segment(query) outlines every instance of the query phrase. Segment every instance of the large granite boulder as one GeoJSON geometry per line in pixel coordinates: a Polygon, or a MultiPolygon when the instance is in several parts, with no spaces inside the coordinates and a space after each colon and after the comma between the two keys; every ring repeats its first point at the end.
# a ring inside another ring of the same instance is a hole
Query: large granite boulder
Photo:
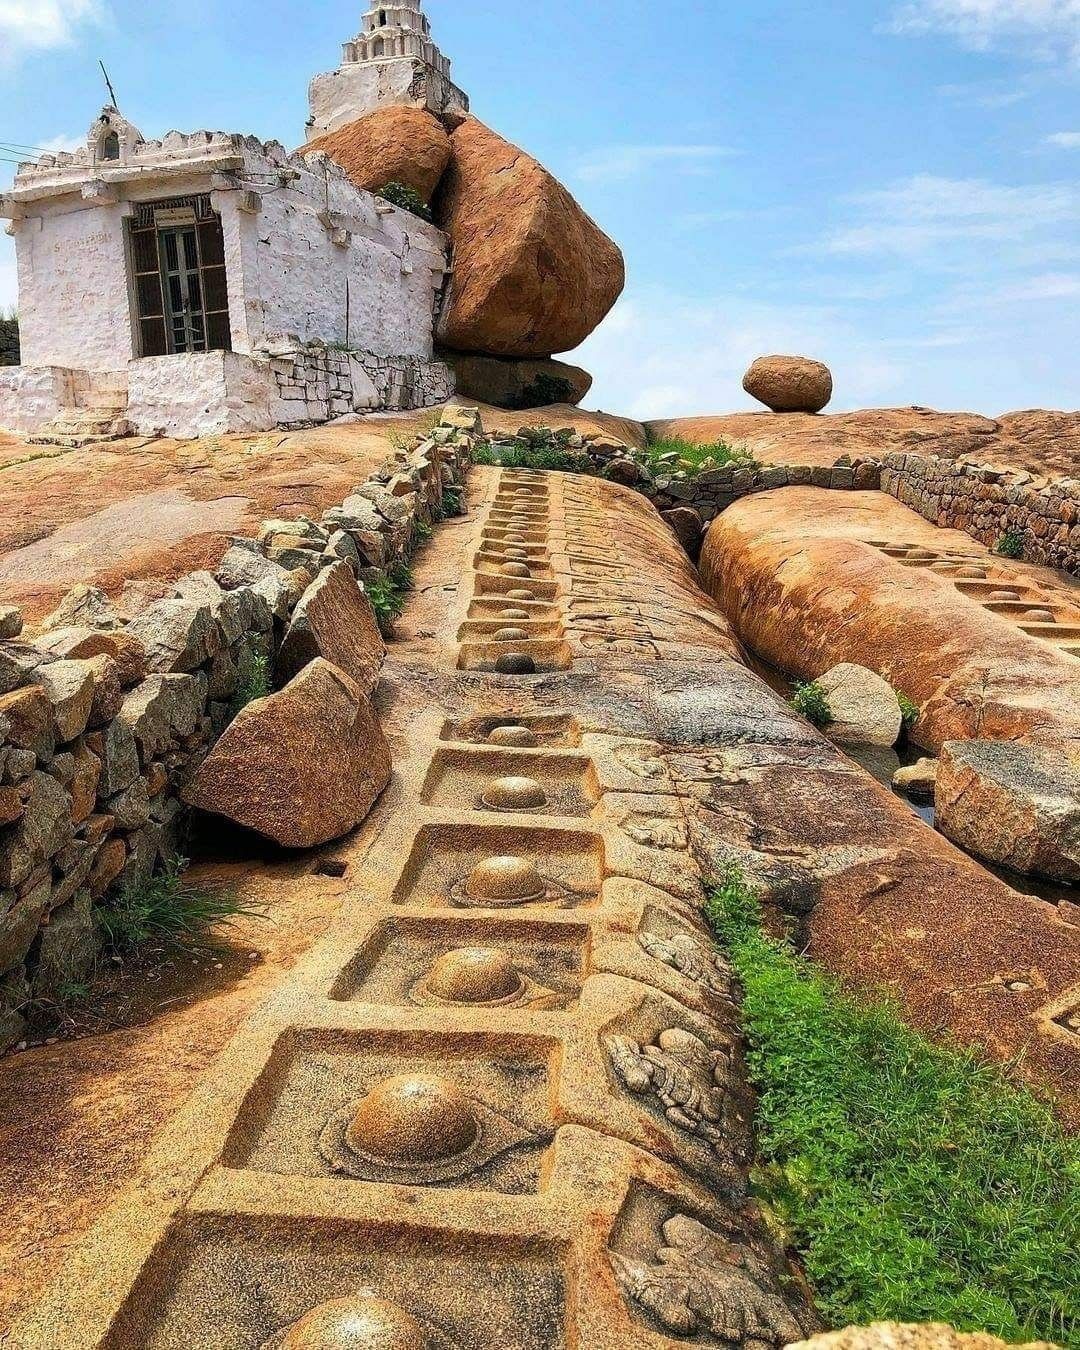
{"type": "Polygon", "coordinates": [[[831,400],[833,392],[833,378],[828,366],[806,357],[773,355],[760,358],[754,362],[744,377],[743,386],[745,391],[775,412],[817,413],[823,410],[831,400]]]}
{"type": "Polygon", "coordinates": [[[951,840],[975,855],[1023,874],[1036,874],[1068,882],[1080,881],[1080,761],[1055,750],[1023,742],[967,741],[944,744],[938,768],[936,794],[938,828],[951,840]]]}
{"type": "Polygon", "coordinates": [[[592,387],[593,377],[582,368],[555,360],[537,359],[515,360],[447,351],[443,357],[454,373],[457,394],[498,408],[519,411],[554,405],[578,405],[592,387]]]}
{"type": "Polygon", "coordinates": [[[458,350],[510,357],[542,357],[576,348],[598,325],[620,296],[626,276],[621,251],[583,211],[566,189],[535,160],[470,116],[451,135],[452,157],[435,203],[436,222],[450,235],[454,250],[454,271],[438,334],[443,345],[458,350]]]}
{"type": "Polygon", "coordinates": [[[348,563],[343,561],[325,568],[301,597],[276,659],[275,675],[278,685],[285,685],[310,662],[321,657],[345,672],[358,686],[365,696],[369,696],[378,681],[386,651],[373,608],[348,563]]]}
{"type": "Polygon", "coordinates": [[[388,744],[369,702],[352,679],[327,661],[318,659],[306,666],[284,690],[248,704],[228,727],[181,795],[190,806],[230,820],[293,850],[315,847],[346,835],[364,819],[390,779],[391,759],[388,744]]]}
{"type": "Polygon", "coordinates": [[[897,695],[890,685],[877,673],[857,664],[843,663],[832,668],[817,681],[826,696],[832,718],[828,728],[829,737],[841,745],[891,747],[897,743],[902,729],[902,713],[897,695]]]}
{"type": "MultiPolygon", "coordinates": [[[[986,1332],[962,1332],[943,1324],[904,1324],[883,1322],[864,1327],[852,1327],[842,1330],[823,1333],[790,1346],[788,1350],[1006,1350],[1006,1342],[986,1332]]],[[[1032,1342],[1026,1350],[1053,1350],[1046,1342],[1032,1342]]]]}
{"type": "Polygon", "coordinates": [[[449,135],[437,118],[423,108],[408,106],[383,106],[359,119],[311,141],[304,147],[303,153],[322,152],[341,167],[356,186],[364,191],[377,192],[392,182],[400,183],[414,190],[428,204],[450,160],[451,144],[449,135]]]}

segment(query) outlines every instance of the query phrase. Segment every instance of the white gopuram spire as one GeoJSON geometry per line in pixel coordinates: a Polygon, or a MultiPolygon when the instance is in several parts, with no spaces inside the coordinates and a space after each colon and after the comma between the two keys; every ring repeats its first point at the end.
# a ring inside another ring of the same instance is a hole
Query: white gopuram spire
{"type": "Polygon", "coordinates": [[[314,77],[310,89],[309,139],[334,130],[382,105],[410,105],[424,107],[435,113],[466,112],[470,106],[467,96],[450,81],[451,62],[433,41],[429,21],[421,9],[421,0],[395,0],[391,3],[375,4],[363,15],[361,33],[343,45],[343,62],[338,71],[314,77]]]}

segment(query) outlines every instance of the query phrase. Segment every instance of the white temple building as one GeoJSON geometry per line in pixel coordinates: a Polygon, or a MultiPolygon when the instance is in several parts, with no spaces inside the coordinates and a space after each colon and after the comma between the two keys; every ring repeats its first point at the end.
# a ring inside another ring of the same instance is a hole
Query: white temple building
{"type": "Polygon", "coordinates": [[[374,5],[364,16],[361,31],[356,38],[344,44],[342,65],[337,71],[316,76],[309,89],[310,117],[308,125],[309,139],[329,132],[378,106],[392,104],[421,106],[437,114],[469,111],[469,98],[450,80],[451,64],[434,42],[427,17],[422,13],[420,0],[404,0],[395,4],[374,5]]]}
{"type": "MultiPolygon", "coordinates": [[[[39,439],[75,444],[131,432],[185,436],[309,425],[361,410],[428,406],[452,393],[450,370],[434,358],[433,333],[450,260],[447,239],[436,227],[358,188],[323,154],[288,153],[281,145],[238,134],[199,132],[148,140],[113,107],[104,108],[80,149],[19,165],[11,191],[0,196],[0,212],[16,242],[22,365],[0,370],[0,428],[39,439]]],[[[418,0],[366,14],[363,34],[346,45],[347,65],[313,83],[313,114],[320,81],[332,81],[334,126],[361,116],[383,102],[468,103],[448,80],[449,63],[435,47],[418,0]],[[413,74],[399,92],[406,66],[413,74]]]]}

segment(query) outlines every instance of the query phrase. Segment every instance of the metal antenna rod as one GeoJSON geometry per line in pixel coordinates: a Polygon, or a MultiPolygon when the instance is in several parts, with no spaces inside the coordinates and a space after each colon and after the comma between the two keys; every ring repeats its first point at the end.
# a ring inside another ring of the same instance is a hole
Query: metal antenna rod
{"type": "Polygon", "coordinates": [[[118,108],[118,104],[113,86],[103,62],[99,58],[99,65],[102,71],[110,96],[112,106],[118,108]]]}

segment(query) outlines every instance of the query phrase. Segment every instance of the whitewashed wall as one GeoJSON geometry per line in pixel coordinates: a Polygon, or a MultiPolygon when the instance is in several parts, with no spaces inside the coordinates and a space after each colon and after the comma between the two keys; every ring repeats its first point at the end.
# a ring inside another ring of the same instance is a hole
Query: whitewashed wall
{"type": "Polygon", "coordinates": [[[71,205],[47,206],[45,214],[19,221],[15,234],[18,265],[21,361],[27,367],[59,366],[92,371],[122,370],[133,356],[122,208],[118,205],[71,205]]]}
{"type": "Polygon", "coordinates": [[[0,429],[25,435],[37,431],[53,420],[70,401],[72,396],[70,371],[57,368],[34,368],[19,366],[0,368],[0,429]]]}

